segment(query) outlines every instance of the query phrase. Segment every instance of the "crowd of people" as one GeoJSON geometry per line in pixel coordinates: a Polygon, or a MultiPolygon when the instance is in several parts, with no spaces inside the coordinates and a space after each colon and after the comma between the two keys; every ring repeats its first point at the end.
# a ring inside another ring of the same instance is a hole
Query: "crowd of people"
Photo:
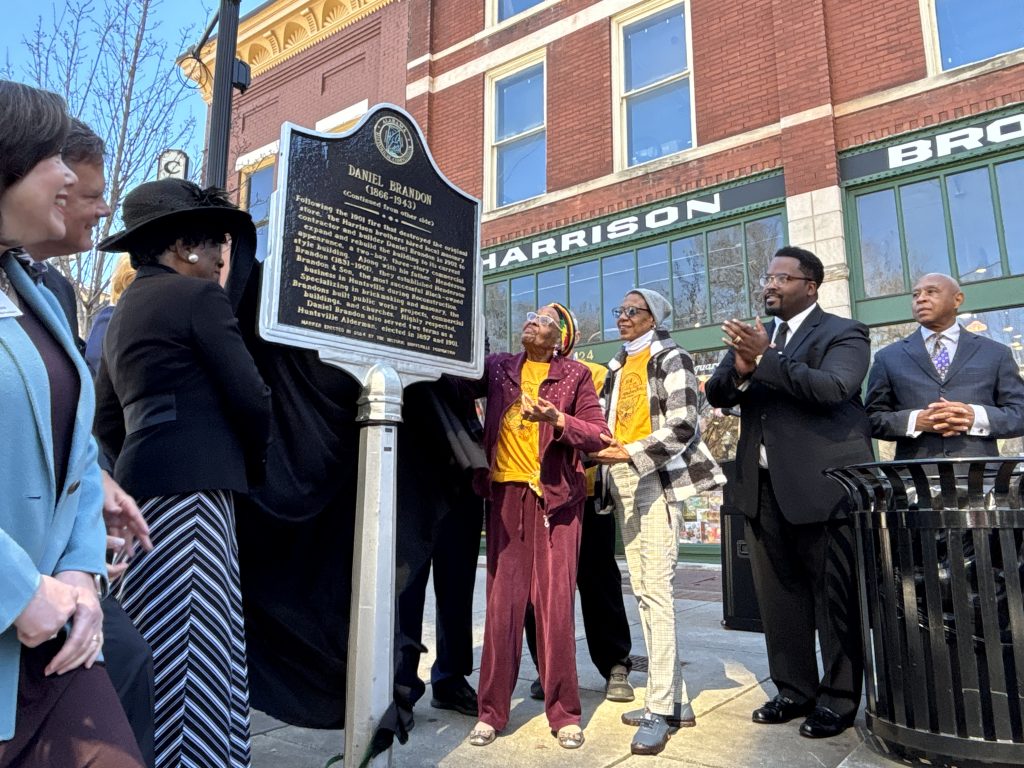
{"type": "MultiPolygon", "coordinates": [[[[256,235],[252,220],[221,191],[174,179],[144,183],[127,194],[120,213],[124,229],[98,243],[101,250],[127,253],[115,275],[118,304],[97,322],[87,343],[79,339],[75,291],[46,260],[90,249],[95,225],[111,212],[104,201],[103,142],[53,94],[9,81],[0,81],[0,400],[4,428],[0,547],[0,710],[0,766],[250,766],[250,704],[296,724],[338,728],[343,714],[349,571],[318,558],[312,547],[352,539],[356,386],[307,352],[264,343],[255,335],[256,235]],[[301,569],[263,567],[268,547],[311,553],[301,569]]],[[[632,702],[630,633],[614,551],[617,525],[649,662],[643,705],[621,713],[635,755],[658,755],[676,730],[698,724],[682,673],[679,618],[673,605],[680,531],[687,500],[726,481],[700,433],[698,381],[692,357],[670,335],[672,304],[655,290],[638,287],[612,310],[623,346],[607,366],[585,365],[572,356],[580,333],[573,310],[559,302],[538,307],[523,319],[520,352],[489,354],[479,381],[445,378],[408,389],[400,441],[396,589],[395,703],[386,727],[404,742],[427,684],[418,675],[427,584],[433,571],[438,626],[430,705],[477,718],[467,741],[489,747],[507,727],[526,635],[539,676],[531,686],[559,746],[573,751],[586,743],[576,661],[575,595],[579,589],[588,648],[610,701],[632,702]],[[486,531],[486,615],[478,690],[473,689],[472,599],[481,527],[486,531]]],[[[799,733],[809,739],[836,736],[852,724],[860,703],[863,671],[851,524],[845,495],[822,471],[872,459],[872,438],[895,440],[899,458],[996,454],[996,439],[1024,434],[1024,386],[1010,350],[957,324],[964,293],[949,275],[923,275],[913,288],[912,311],[921,328],[871,357],[867,327],[823,310],[817,300],[825,269],[814,253],[788,245],[778,250],[761,279],[767,323],[724,322],[726,353],[704,389],[709,404],[741,415],[733,495],[742,510],[776,695],[751,715],[766,726],[804,717],[799,733]]]]}

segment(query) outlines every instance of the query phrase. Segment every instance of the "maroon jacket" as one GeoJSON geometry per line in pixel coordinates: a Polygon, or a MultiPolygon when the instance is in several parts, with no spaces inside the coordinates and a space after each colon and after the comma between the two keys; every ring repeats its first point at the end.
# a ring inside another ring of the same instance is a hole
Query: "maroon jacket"
{"type": "MultiPolygon", "coordinates": [[[[610,434],[596,395],[589,369],[576,361],[556,356],[551,361],[548,377],[541,383],[538,395],[552,403],[565,417],[565,427],[559,436],[555,437],[553,424],[539,423],[540,475],[546,517],[550,517],[562,509],[580,504],[586,497],[586,484],[580,454],[595,452],[606,446],[600,434],[610,434]]],[[[476,397],[488,397],[484,429],[484,446],[489,464],[493,468],[502,418],[507,409],[521,398],[521,372],[526,356],[524,352],[518,354],[502,353],[489,355],[486,360],[484,377],[472,385],[476,397]]],[[[489,497],[489,488],[476,490],[489,497]]]]}

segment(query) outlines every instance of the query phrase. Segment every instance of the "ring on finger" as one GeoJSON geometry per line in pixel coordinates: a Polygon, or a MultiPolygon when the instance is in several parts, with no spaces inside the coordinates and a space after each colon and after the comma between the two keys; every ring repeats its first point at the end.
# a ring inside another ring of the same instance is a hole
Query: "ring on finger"
{"type": "Polygon", "coordinates": [[[733,339],[733,343],[739,343],[742,339],[741,335],[736,335],[733,339]]]}

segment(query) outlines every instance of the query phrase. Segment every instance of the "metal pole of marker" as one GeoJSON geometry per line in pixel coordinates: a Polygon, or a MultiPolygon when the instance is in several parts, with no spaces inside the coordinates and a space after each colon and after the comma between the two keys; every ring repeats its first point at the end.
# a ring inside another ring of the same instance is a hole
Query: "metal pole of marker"
{"type": "MultiPolygon", "coordinates": [[[[397,426],[401,421],[403,386],[399,374],[388,365],[376,364],[367,371],[362,386],[357,418],[360,423],[360,454],[361,480],[357,495],[353,577],[354,588],[350,615],[345,730],[344,765],[348,768],[360,766],[368,752],[375,731],[392,700],[394,665],[394,598],[397,445],[397,426]]],[[[391,768],[392,756],[390,748],[366,764],[372,768],[391,768]]]]}

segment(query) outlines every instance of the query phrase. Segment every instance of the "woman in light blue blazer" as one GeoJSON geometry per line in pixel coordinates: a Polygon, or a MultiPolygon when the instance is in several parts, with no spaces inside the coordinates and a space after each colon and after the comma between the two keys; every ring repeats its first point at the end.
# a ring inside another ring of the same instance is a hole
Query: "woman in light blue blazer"
{"type": "Polygon", "coordinates": [[[0,81],[0,422],[4,435],[0,448],[0,767],[96,765],[139,768],[143,765],[123,711],[99,659],[102,646],[102,613],[96,596],[105,574],[101,481],[92,434],[94,395],[90,377],[55,297],[36,283],[23,249],[65,235],[63,210],[68,188],[76,179],[59,155],[69,125],[63,101],[54,94],[7,81],[0,81]]]}

